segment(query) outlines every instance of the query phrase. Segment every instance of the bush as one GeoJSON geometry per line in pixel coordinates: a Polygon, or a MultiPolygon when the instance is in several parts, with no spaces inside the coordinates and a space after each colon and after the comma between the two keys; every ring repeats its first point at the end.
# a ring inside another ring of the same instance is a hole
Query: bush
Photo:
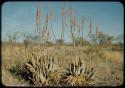
{"type": "Polygon", "coordinates": [[[82,38],[83,37],[77,37],[75,40],[75,44],[76,46],[81,45],[90,45],[90,43],[82,38]]]}
{"type": "Polygon", "coordinates": [[[56,40],[57,45],[58,44],[62,44],[60,45],[64,44],[64,40],[63,39],[60,39],[56,40]]]}

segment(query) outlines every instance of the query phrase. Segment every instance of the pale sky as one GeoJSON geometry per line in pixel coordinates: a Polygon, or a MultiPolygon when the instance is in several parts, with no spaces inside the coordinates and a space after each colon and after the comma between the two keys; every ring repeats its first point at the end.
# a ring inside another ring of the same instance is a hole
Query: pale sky
{"type": "MultiPolygon", "coordinates": [[[[119,2],[94,2],[81,1],[77,2],[72,2],[73,12],[73,16],[76,16],[77,19],[80,24],[82,20],[81,19],[83,15],[85,18],[84,37],[85,39],[88,34],[89,30],[89,27],[90,17],[92,17],[92,25],[93,33],[95,33],[96,29],[96,25],[98,25],[100,31],[110,35],[116,36],[120,34],[123,34],[124,28],[124,17],[123,19],[124,14],[124,10],[123,5],[119,2]]],[[[25,32],[35,34],[36,20],[36,12],[38,5],[39,2],[26,2],[20,1],[22,2],[13,1],[9,1],[2,4],[2,40],[5,40],[8,32],[12,33],[17,31],[20,32],[25,32]]],[[[57,2],[52,2],[52,6],[53,14],[54,18],[53,23],[54,32],[56,36],[56,39],[59,39],[60,37],[61,32],[62,28],[62,20],[61,16],[62,2],[59,2],[55,1],[57,2]]],[[[69,13],[70,3],[68,2],[66,2],[66,7],[67,25],[68,25],[66,29],[65,28],[65,33],[64,40],[67,42],[71,40],[69,36],[70,34],[70,26],[69,13]]],[[[42,16],[41,21],[41,25],[45,24],[45,18],[46,14],[49,10],[50,6],[50,2],[49,1],[48,1],[41,2],[41,12],[42,16]]],[[[49,26],[48,27],[49,29],[49,26]]]]}

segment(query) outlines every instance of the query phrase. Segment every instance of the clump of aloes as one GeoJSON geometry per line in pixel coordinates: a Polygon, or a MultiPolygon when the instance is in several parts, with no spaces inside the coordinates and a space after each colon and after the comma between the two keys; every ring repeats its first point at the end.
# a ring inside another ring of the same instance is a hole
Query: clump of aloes
{"type": "Polygon", "coordinates": [[[28,74],[29,74],[28,76],[29,80],[34,84],[32,85],[39,86],[56,86],[58,84],[60,77],[60,72],[58,70],[58,63],[54,57],[50,56],[40,56],[35,54],[35,52],[31,52],[30,54],[27,54],[27,61],[24,63],[26,64],[24,64],[28,74]]]}
{"type": "Polygon", "coordinates": [[[92,67],[89,71],[86,67],[85,69],[85,64],[79,57],[78,59],[70,63],[69,68],[66,69],[66,72],[63,77],[63,83],[62,81],[63,85],[70,86],[90,86],[92,83],[94,74],[95,74],[94,70],[92,67]]]}

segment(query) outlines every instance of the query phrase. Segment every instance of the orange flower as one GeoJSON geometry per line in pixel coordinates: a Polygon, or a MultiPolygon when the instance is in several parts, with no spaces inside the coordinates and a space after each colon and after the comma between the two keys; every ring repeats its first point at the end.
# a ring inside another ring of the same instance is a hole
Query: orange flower
{"type": "Polygon", "coordinates": [[[90,33],[92,33],[92,18],[90,18],[90,33]]]}
{"type": "Polygon", "coordinates": [[[102,33],[98,31],[98,26],[96,26],[96,37],[97,37],[102,33]]]}
{"type": "Polygon", "coordinates": [[[48,22],[48,14],[47,12],[46,18],[46,22],[48,22]]]}
{"type": "Polygon", "coordinates": [[[62,16],[65,16],[65,2],[63,2],[62,12],[62,16]]]}
{"type": "Polygon", "coordinates": [[[74,31],[76,27],[76,16],[74,16],[74,31]]]}
{"type": "Polygon", "coordinates": [[[46,29],[47,31],[48,19],[48,14],[47,12],[46,19],[46,29]]]}
{"type": "Polygon", "coordinates": [[[82,32],[84,32],[84,16],[82,16],[82,32]]]}
{"type": "Polygon", "coordinates": [[[72,18],[72,2],[70,2],[70,15],[72,18]]]}
{"type": "Polygon", "coordinates": [[[40,6],[40,2],[37,8],[36,17],[36,32],[39,30],[40,26],[41,13],[40,9],[41,11],[40,6]]]}

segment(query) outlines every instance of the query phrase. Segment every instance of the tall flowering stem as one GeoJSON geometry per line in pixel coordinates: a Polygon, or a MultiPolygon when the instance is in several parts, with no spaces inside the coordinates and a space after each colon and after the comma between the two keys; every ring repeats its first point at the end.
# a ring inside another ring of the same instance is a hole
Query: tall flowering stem
{"type": "Polygon", "coordinates": [[[75,47],[75,41],[72,28],[73,28],[73,22],[72,17],[73,13],[72,8],[72,2],[70,2],[70,28],[72,29],[70,29],[72,37],[72,39],[75,47]]]}
{"type": "Polygon", "coordinates": [[[64,31],[65,25],[66,15],[65,6],[65,2],[63,2],[62,13],[62,28],[61,39],[65,38],[64,37],[64,31]]]}
{"type": "Polygon", "coordinates": [[[92,32],[92,18],[90,18],[90,35],[92,32]]]}
{"type": "Polygon", "coordinates": [[[46,30],[47,32],[48,20],[48,12],[46,15],[46,30]]]}
{"type": "Polygon", "coordinates": [[[36,32],[37,34],[40,28],[41,15],[40,3],[38,7],[37,6],[36,18],[36,32]]]}
{"type": "Polygon", "coordinates": [[[76,16],[74,16],[74,32],[76,29],[76,16]]]}
{"type": "Polygon", "coordinates": [[[96,26],[96,37],[97,39],[99,35],[98,26],[96,26]]]}
{"type": "Polygon", "coordinates": [[[82,16],[82,36],[83,38],[84,26],[84,16],[82,16]]]}
{"type": "Polygon", "coordinates": [[[90,16],[90,23],[89,28],[90,26],[89,35],[89,40],[90,40],[92,32],[92,18],[90,16]]]}
{"type": "Polygon", "coordinates": [[[52,26],[53,20],[53,16],[52,7],[52,3],[50,3],[51,5],[49,14],[51,23],[51,27],[54,38],[55,40],[55,35],[53,29],[53,24],[52,26]]]}

